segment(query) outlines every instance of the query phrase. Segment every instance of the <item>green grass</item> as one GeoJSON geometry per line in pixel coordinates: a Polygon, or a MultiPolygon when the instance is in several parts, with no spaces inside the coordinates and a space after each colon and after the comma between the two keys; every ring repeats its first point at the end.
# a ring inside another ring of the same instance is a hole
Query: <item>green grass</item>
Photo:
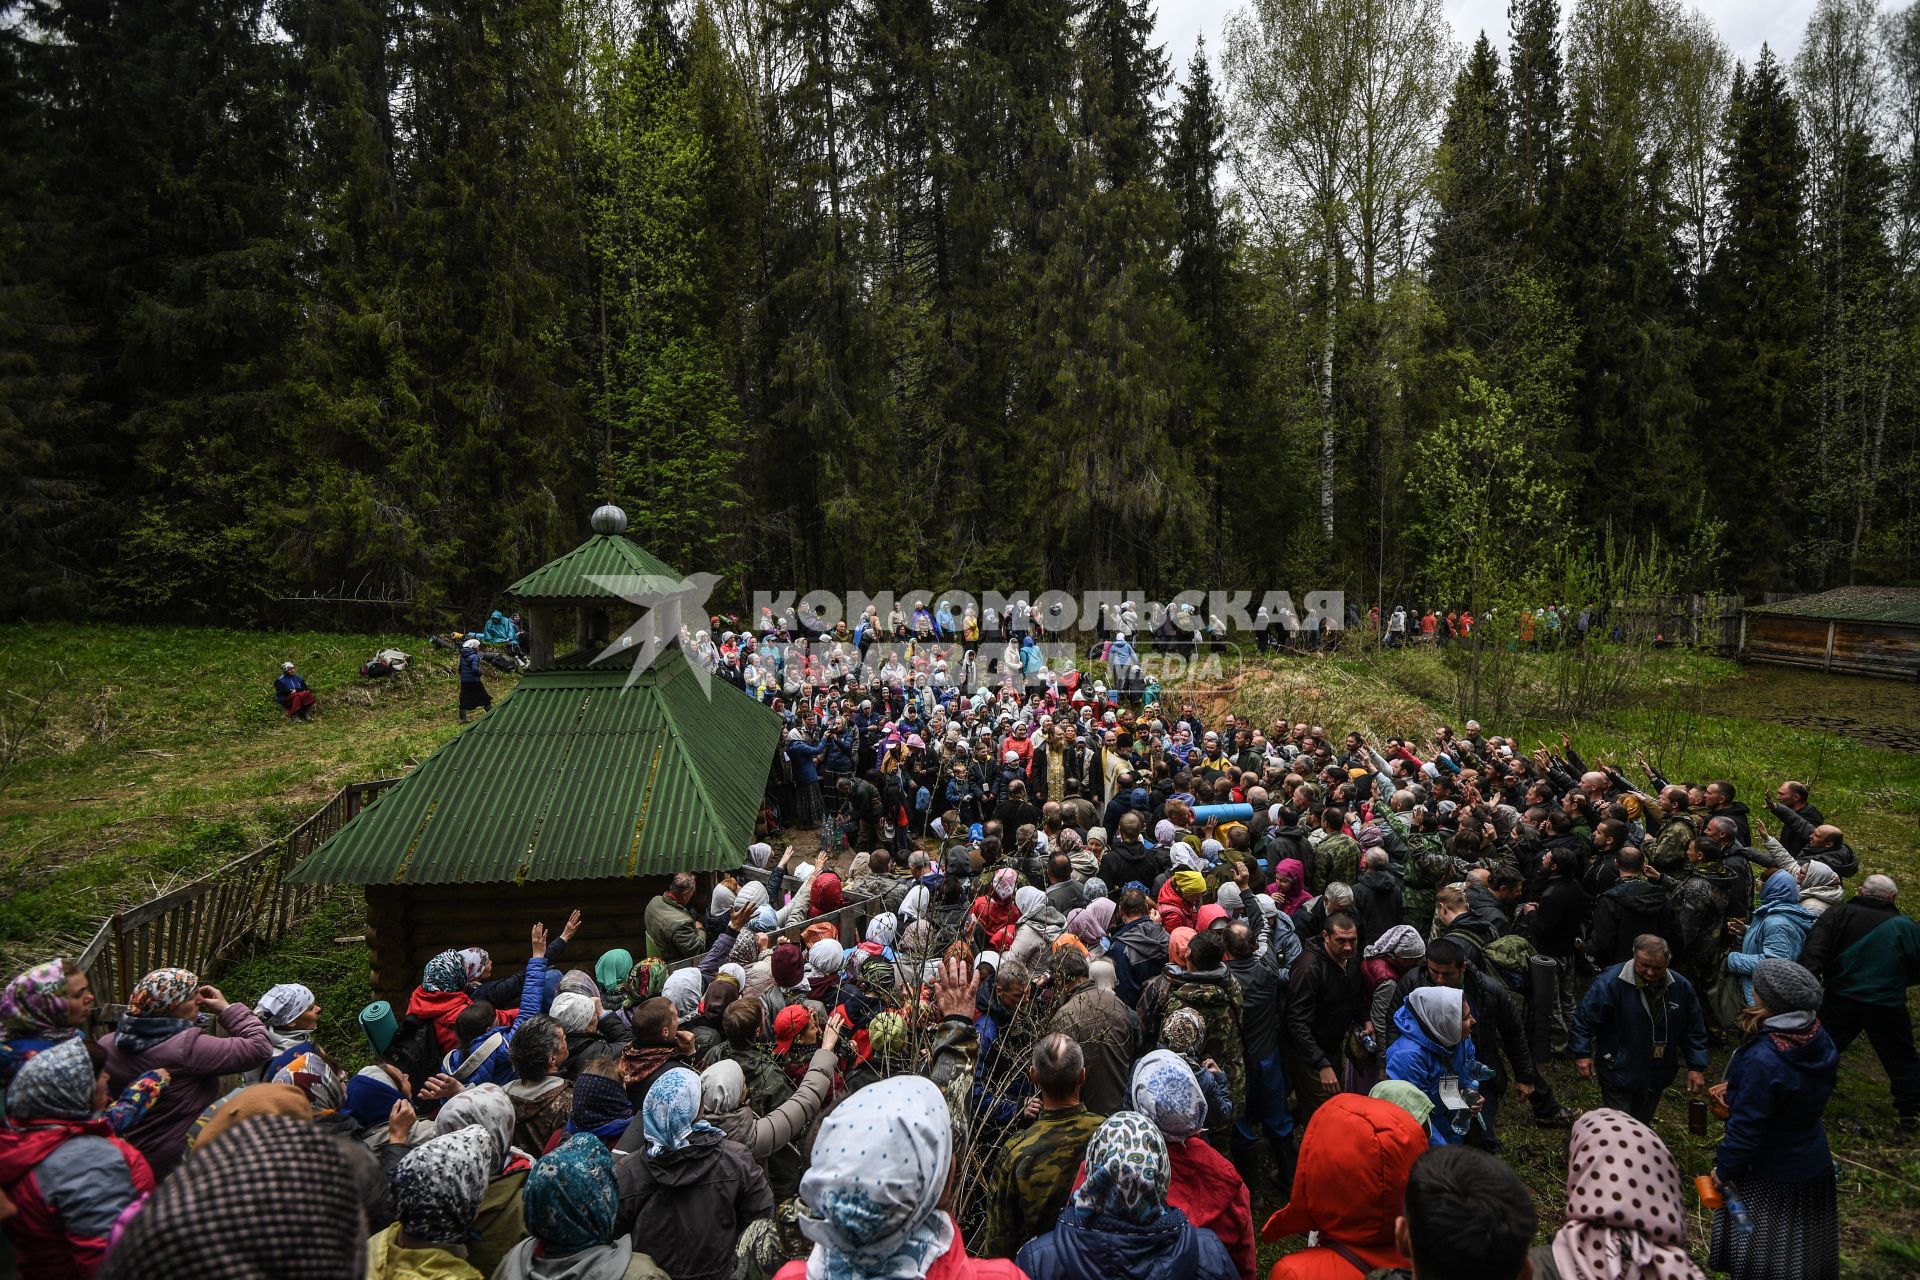
{"type": "MultiPolygon", "coordinates": [[[[101,918],[283,834],[348,782],[402,773],[455,732],[456,681],[452,656],[429,648],[422,637],[97,626],[6,626],[0,633],[0,745],[25,737],[0,782],[0,963],[10,969],[85,942],[101,918]],[[318,713],[311,722],[289,722],[269,695],[281,661],[294,661],[318,695],[318,713]],[[385,681],[362,680],[357,667],[386,644],[414,654],[415,666],[406,677],[385,681]],[[44,699],[49,711],[38,717],[31,705],[44,699]]],[[[492,680],[497,695],[512,679],[492,680]]]]}
{"type": "MultiPolygon", "coordinates": [[[[403,772],[455,732],[452,662],[412,637],[144,628],[0,627],[0,715],[15,716],[23,698],[52,697],[53,711],[0,784],[0,952],[9,971],[85,940],[101,917],[285,832],[345,783],[403,772]],[[267,695],[279,661],[296,661],[320,695],[320,717],[310,724],[288,723],[267,695]],[[357,664],[387,642],[416,655],[416,674],[398,682],[362,682],[357,664]]],[[[1641,747],[1675,780],[1731,777],[1756,804],[1784,777],[1809,781],[1824,812],[1845,830],[1869,870],[1888,871],[1920,895],[1920,752],[1896,750],[1920,723],[1920,694],[1909,685],[1738,665],[1681,651],[1656,655],[1636,671],[1629,698],[1579,715],[1569,724],[1581,753],[1626,762],[1641,747]]],[[[1433,652],[1348,653],[1242,664],[1219,705],[1262,720],[1276,714],[1417,737],[1464,719],[1445,660],[1433,652]]],[[[1920,1145],[1894,1139],[1885,1078],[1864,1041],[1844,1055],[1839,1088],[1827,1112],[1829,1135],[1842,1165],[1842,1231],[1847,1275],[1910,1276],[1920,1262],[1920,1145]]],[[[276,981],[304,981],[322,1003],[321,1042],[351,1065],[367,1057],[355,1015],[370,998],[359,894],[339,890],[280,948],[234,960],[217,979],[233,998],[252,1000],[276,981]]],[[[1506,1155],[1536,1193],[1545,1239],[1564,1210],[1565,1133],[1535,1129],[1511,1098],[1501,1120],[1506,1155]]],[[[1686,1134],[1683,1101],[1669,1098],[1659,1128],[1689,1177],[1710,1167],[1712,1144],[1686,1134]]],[[[1598,1106],[1597,1088],[1557,1062],[1546,1074],[1569,1106],[1598,1106]]],[[[1503,722],[1486,726],[1532,742],[1557,739],[1560,721],[1503,722]]],[[[1523,661],[1523,680],[1548,681],[1548,660],[1523,661]]],[[[1704,1258],[1706,1224],[1697,1215],[1692,1239],[1704,1258]]],[[[1262,1272],[1278,1250],[1262,1248],[1262,1272]]]]}

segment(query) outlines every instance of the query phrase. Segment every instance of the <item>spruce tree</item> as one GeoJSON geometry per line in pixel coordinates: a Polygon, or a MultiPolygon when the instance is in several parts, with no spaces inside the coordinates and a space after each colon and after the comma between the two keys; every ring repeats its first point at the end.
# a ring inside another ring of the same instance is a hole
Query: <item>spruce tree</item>
{"type": "Polygon", "coordinates": [[[1559,25],[1559,0],[1509,0],[1510,39],[1509,74],[1511,101],[1514,193],[1516,201],[1516,236],[1534,262],[1550,255],[1550,237],[1559,182],[1565,166],[1566,97],[1559,25]]]}
{"type": "Polygon", "coordinates": [[[1436,211],[1429,242],[1429,286],[1445,314],[1451,339],[1481,350],[1492,340],[1499,323],[1497,312],[1515,257],[1510,237],[1515,211],[1514,168],[1507,87],[1497,53],[1483,32],[1457,77],[1441,137],[1436,211]]]}
{"type": "Polygon", "coordinates": [[[1804,236],[1807,158],[1797,111],[1781,66],[1765,46],[1751,72],[1737,71],[1727,121],[1727,150],[1718,176],[1724,204],[1722,232],[1699,296],[1704,340],[1695,373],[1702,400],[1695,430],[1703,453],[1708,510],[1727,523],[1726,549],[1746,584],[1757,589],[1793,578],[1790,550],[1805,533],[1808,497],[1804,454],[1809,340],[1818,300],[1804,236]]]}

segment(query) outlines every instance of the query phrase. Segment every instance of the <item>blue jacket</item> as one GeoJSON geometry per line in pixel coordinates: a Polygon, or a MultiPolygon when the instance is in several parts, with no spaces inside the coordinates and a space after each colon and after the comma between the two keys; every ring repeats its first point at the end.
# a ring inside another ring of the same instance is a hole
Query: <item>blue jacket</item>
{"type": "Polygon", "coordinates": [[[822,754],[823,748],[803,742],[789,742],[786,749],[792,769],[795,785],[804,786],[818,783],[819,779],[816,763],[816,758],[822,754]]]}
{"type": "MultiPolygon", "coordinates": [[[[526,1020],[542,1011],[549,960],[546,956],[529,958],[524,974],[519,1005],[515,1018],[486,1062],[480,1065],[462,1083],[469,1086],[485,1083],[507,1084],[517,1077],[509,1059],[509,1048],[513,1034],[526,1020]]],[[[453,1074],[465,1058],[467,1050],[457,1048],[444,1055],[440,1069],[447,1074],[453,1074]]],[[[494,1032],[490,1029],[475,1042],[481,1043],[494,1032]]]]}
{"type": "Polygon", "coordinates": [[[275,698],[283,704],[289,700],[293,692],[307,689],[306,681],[299,675],[295,674],[283,674],[275,680],[275,698]]]}
{"type": "Polygon", "coordinates": [[[971,1100],[976,1113],[982,1120],[1000,1126],[1011,1125],[1017,1118],[1027,1098],[1035,1093],[1035,1088],[1023,1063],[1003,1062],[1006,1047],[1000,1043],[1016,1014],[1006,1009],[997,996],[989,996],[986,1010],[974,1019],[978,1046],[971,1100]]]}
{"type": "Polygon", "coordinates": [[[1241,1280],[1230,1253],[1213,1231],[1192,1225],[1180,1209],[1168,1206],[1156,1222],[1142,1226],[1102,1214],[1092,1214],[1069,1201],[1053,1230],[1028,1242],[1018,1252],[1015,1264],[1033,1280],[1203,1280],[1241,1280]]]}
{"type": "Polygon", "coordinates": [[[1450,1049],[1433,1040],[1408,1004],[1402,1004],[1393,1017],[1400,1034],[1387,1047],[1384,1062],[1385,1077],[1412,1084],[1426,1094],[1434,1104],[1433,1120],[1428,1126],[1431,1144],[1436,1146],[1463,1141],[1452,1133],[1451,1124],[1454,1113],[1440,1098],[1439,1085],[1443,1076],[1464,1077],[1468,1066],[1475,1056],[1473,1040],[1469,1036],[1450,1049]]]}
{"type": "Polygon", "coordinates": [[[832,772],[851,774],[855,767],[855,736],[850,730],[838,736],[829,733],[820,744],[822,755],[818,765],[832,772]]]}
{"type": "Polygon", "coordinates": [[[1763,902],[1755,911],[1743,937],[1741,950],[1727,957],[1727,970],[1741,978],[1746,1004],[1754,1003],[1752,975],[1761,958],[1772,957],[1793,961],[1798,960],[1816,917],[1799,903],[1798,886],[1793,877],[1782,870],[1768,877],[1762,889],[1763,902]]]}
{"type": "Polygon", "coordinates": [[[459,678],[463,683],[483,681],[483,675],[480,650],[463,650],[459,662],[459,678]]]}
{"type": "Polygon", "coordinates": [[[1631,977],[1633,963],[1631,959],[1603,970],[1589,987],[1576,1010],[1570,1045],[1575,1058],[1593,1058],[1601,1081],[1623,1091],[1661,1090],[1671,1084],[1684,1061],[1689,1069],[1704,1071],[1707,1065],[1707,1037],[1702,1010],[1695,992],[1686,977],[1670,969],[1667,986],[1658,1001],[1658,1031],[1649,1004],[1631,977]],[[1654,1054],[1656,1039],[1666,1048],[1657,1059],[1654,1054]]]}
{"type": "Polygon", "coordinates": [[[1826,1103],[1835,1090],[1839,1053],[1825,1030],[1819,1028],[1809,1041],[1783,1050],[1766,1030],[1742,1044],[1730,1058],[1726,1073],[1729,1114],[1715,1160],[1715,1171],[1732,1182],[1747,1176],[1775,1182],[1798,1182],[1831,1173],[1832,1160],[1822,1118],[1826,1103]]]}

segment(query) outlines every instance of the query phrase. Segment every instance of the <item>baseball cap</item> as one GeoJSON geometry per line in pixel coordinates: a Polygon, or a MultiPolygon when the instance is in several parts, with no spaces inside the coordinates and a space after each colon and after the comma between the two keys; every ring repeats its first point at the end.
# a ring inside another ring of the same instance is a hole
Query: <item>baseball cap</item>
{"type": "Polygon", "coordinates": [[[811,1012],[802,1005],[789,1005],[781,1010],[775,1018],[774,1033],[776,1051],[783,1054],[789,1051],[798,1035],[806,1030],[811,1020],[811,1012]]]}

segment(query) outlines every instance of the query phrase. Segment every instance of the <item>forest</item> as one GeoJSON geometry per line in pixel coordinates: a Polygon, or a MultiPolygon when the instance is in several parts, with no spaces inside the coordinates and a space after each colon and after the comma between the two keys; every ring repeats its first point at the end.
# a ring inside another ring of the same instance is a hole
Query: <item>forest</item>
{"type": "Polygon", "coordinates": [[[1661,559],[1677,587],[1762,592],[1920,578],[1920,6],[1818,0],[1797,53],[1738,62],[1704,16],[1671,0],[1513,0],[1507,31],[1453,32],[1438,0],[1248,0],[1209,48],[1162,48],[1148,0],[0,0],[0,597],[9,616],[271,623],[298,607],[468,618],[513,578],[583,538],[591,505],[622,502],[642,543],[673,566],[722,573],[732,589],[1341,587],[1360,598],[1441,597],[1588,549],[1661,559]]]}

